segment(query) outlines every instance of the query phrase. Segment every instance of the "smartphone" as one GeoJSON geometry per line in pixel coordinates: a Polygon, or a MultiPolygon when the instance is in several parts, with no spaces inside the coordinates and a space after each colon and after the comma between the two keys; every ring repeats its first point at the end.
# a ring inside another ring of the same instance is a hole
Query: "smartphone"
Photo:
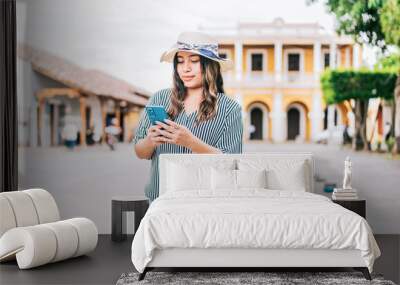
{"type": "Polygon", "coordinates": [[[163,105],[149,105],[149,106],[145,106],[146,111],[151,123],[154,125],[156,125],[156,121],[159,121],[164,123],[164,119],[168,119],[168,115],[163,105]]]}

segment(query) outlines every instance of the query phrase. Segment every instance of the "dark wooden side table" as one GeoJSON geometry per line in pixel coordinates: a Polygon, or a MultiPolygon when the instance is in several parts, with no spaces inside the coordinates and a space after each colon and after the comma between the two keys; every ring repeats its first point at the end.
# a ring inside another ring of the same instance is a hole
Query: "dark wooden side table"
{"type": "Polygon", "coordinates": [[[127,239],[127,235],[122,232],[123,227],[122,222],[122,218],[123,212],[130,211],[134,211],[135,219],[135,233],[138,228],[141,220],[144,216],[149,206],[149,202],[147,198],[142,196],[116,196],[112,198],[112,236],[111,234],[112,241],[122,241],[127,239]]]}
{"type": "Polygon", "coordinates": [[[361,199],[353,200],[334,200],[332,199],[333,202],[338,204],[345,208],[350,210],[356,213],[364,218],[366,218],[366,200],[361,199]]]}

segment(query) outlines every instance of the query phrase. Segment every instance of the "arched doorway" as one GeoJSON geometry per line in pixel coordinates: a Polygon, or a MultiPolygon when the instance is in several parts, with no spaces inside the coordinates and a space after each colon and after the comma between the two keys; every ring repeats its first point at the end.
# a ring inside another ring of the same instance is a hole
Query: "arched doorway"
{"type": "Polygon", "coordinates": [[[299,103],[293,103],[288,106],[287,111],[287,140],[305,140],[306,138],[306,109],[303,104],[299,103]]]}
{"type": "Polygon", "coordinates": [[[287,128],[288,132],[287,137],[288,140],[295,140],[298,135],[300,135],[300,111],[296,108],[291,108],[288,110],[287,119],[287,128]]]}
{"type": "Polygon", "coordinates": [[[269,106],[262,102],[252,102],[246,109],[247,118],[245,121],[246,138],[250,140],[260,140],[264,141],[268,139],[269,135],[269,106]]]}
{"type": "Polygon", "coordinates": [[[263,138],[263,111],[258,107],[253,107],[250,112],[250,140],[262,140],[263,138]]]}

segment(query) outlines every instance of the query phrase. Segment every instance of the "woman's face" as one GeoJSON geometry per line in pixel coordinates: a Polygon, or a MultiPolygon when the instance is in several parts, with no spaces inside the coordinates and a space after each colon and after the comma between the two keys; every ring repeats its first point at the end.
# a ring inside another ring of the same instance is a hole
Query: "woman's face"
{"type": "Polygon", "coordinates": [[[179,51],[177,55],[177,71],[180,78],[183,82],[186,88],[198,88],[202,86],[202,76],[200,60],[200,56],[194,53],[183,51],[179,51]]]}

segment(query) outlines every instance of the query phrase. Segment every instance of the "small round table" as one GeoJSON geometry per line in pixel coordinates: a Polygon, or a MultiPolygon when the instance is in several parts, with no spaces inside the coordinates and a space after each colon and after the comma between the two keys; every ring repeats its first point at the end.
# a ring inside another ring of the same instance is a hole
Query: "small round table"
{"type": "Polygon", "coordinates": [[[149,206],[149,201],[147,197],[141,196],[116,196],[112,198],[112,232],[111,237],[112,241],[121,241],[126,240],[127,236],[126,234],[122,233],[123,226],[122,223],[122,218],[123,212],[130,211],[134,211],[135,215],[135,233],[139,226],[141,220],[144,216],[149,206]]]}

